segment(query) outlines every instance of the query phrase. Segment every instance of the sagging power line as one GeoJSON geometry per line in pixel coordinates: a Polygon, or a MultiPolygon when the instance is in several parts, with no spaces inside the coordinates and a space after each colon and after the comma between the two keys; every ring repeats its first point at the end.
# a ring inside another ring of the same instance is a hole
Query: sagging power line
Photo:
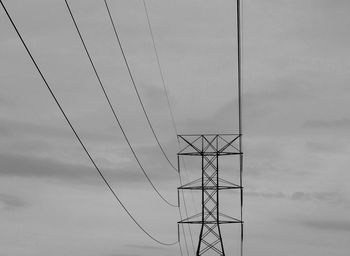
{"type": "Polygon", "coordinates": [[[67,115],[54,93],[33,56],[30,51],[13,20],[4,4],[2,0],[0,0],[1,5],[7,16],[26,51],[39,74],[49,92],[51,96],[54,100],[65,120],[70,128],[74,134],[79,143],[88,157],[90,161],[100,176],[107,187],[119,204],[127,214],[138,227],[143,232],[150,238],[157,243],[162,245],[169,246],[174,245],[178,243],[178,241],[173,242],[169,243],[161,241],[152,235],[140,224],[126,207],[104,176],[102,172],[87,149],[85,145],[81,139],[78,133],[69,119],[67,115]]]}
{"type": "MultiPolygon", "coordinates": [[[[179,172],[180,190],[187,189],[202,190],[202,222],[192,219],[200,215],[193,216],[180,221],[179,223],[191,223],[202,224],[200,239],[197,250],[196,255],[202,255],[210,251],[219,255],[225,255],[219,224],[222,223],[239,223],[241,227],[241,255],[243,255],[243,188],[242,184],[243,164],[242,139],[242,104],[241,100],[242,92],[242,62],[241,7],[241,0],[236,0],[237,8],[237,25],[238,71],[238,115],[239,133],[231,140],[227,141],[224,137],[229,135],[211,134],[203,135],[190,135],[197,136],[202,140],[200,145],[195,144],[198,139],[194,139],[194,141],[187,140],[184,136],[180,136],[190,147],[196,151],[188,152],[180,151],[177,155],[192,156],[200,155],[202,158],[202,186],[194,186],[193,182],[182,186],[181,175],[179,172]],[[240,191],[240,219],[233,218],[219,212],[219,189],[236,189],[240,191]],[[237,185],[219,178],[218,160],[220,155],[239,155],[239,184],[237,185]],[[212,243],[206,240],[207,234],[211,234],[218,239],[212,243]],[[205,206],[209,201],[213,201],[215,205],[211,208],[205,206]],[[220,222],[219,217],[231,218],[228,220],[220,222]],[[226,151],[231,145],[235,150],[231,152],[226,151]],[[219,187],[221,182],[226,182],[227,186],[219,187]],[[233,141],[238,141],[238,146],[232,146],[233,141]],[[217,243],[220,247],[215,247],[217,243]],[[214,226],[208,226],[214,223],[214,226]]],[[[78,134],[44,76],[27,46],[7,10],[2,1],[0,0],[2,6],[21,41],[41,77],[54,100],[73,133],[86,154],[108,188],[120,205],[137,226],[148,236],[156,242],[163,245],[173,245],[180,242],[169,243],[165,243],[157,239],[141,226],[119,198],[106,179],[78,134]]],[[[117,122],[122,131],[129,146],[146,177],[159,196],[169,204],[154,186],[138,160],[137,156],[132,147],[119,120],[111,102],[99,76],[67,1],[65,0],[68,9],[98,81],[117,122]]],[[[106,0],[104,0],[111,21],[136,92],[141,105],[149,125],[157,142],[165,157],[175,170],[180,170],[180,168],[175,168],[169,160],[158,139],[143,104],[129,67],[106,0]]],[[[151,36],[164,89],[175,132],[177,133],[176,123],[172,112],[163,74],[153,34],[145,0],[143,0],[151,36]]],[[[178,208],[180,217],[182,218],[181,210],[178,208]]],[[[186,242],[187,255],[189,255],[188,247],[186,242]]],[[[180,253],[183,254],[182,250],[180,245],[180,253]]],[[[185,210],[187,215],[186,203],[185,210]]]]}
{"type": "MultiPolygon", "coordinates": [[[[170,161],[167,155],[163,149],[155,132],[146,111],[140,95],[138,91],[134,77],[127,59],[125,51],[121,41],[119,33],[118,34],[117,24],[111,13],[111,11],[107,0],[104,0],[105,6],[107,10],[114,33],[116,39],[120,50],[130,78],[138,98],[139,102],[147,121],[156,141],[164,156],[173,169],[177,170],[170,161]]],[[[171,116],[172,124],[175,132],[175,136],[179,147],[180,145],[177,136],[177,129],[175,120],[166,88],[165,81],[160,62],[151,25],[145,0],[144,2],[143,0],[149,31],[151,36],[160,74],[164,91],[166,98],[169,111],[171,116]]],[[[189,230],[190,237],[193,250],[195,253],[195,250],[192,233],[190,226],[191,225],[187,225],[189,230]]],[[[188,247],[185,230],[183,229],[183,233],[185,244],[186,252],[188,256],[189,254],[188,247]]],[[[185,200],[183,200],[185,207],[185,213],[187,219],[188,217],[188,212],[185,200]]],[[[180,186],[182,186],[181,176],[179,175],[180,186]]],[[[181,211],[179,209],[180,218],[182,219],[181,211]]],[[[183,192],[182,195],[184,197],[183,192]]]]}
{"type": "Polygon", "coordinates": [[[116,25],[111,14],[109,6],[107,2],[107,0],[104,0],[105,4],[114,32],[116,38],[124,60],[126,66],[134,89],[141,107],[148,124],[151,131],[163,155],[171,167],[177,172],[178,172],[177,168],[172,164],[163,147],[160,142],[158,137],[148,115],[142,100],[139,93],[136,83],[127,60],[126,55],[124,50],[117,30],[116,25]]]}
{"type": "Polygon", "coordinates": [[[119,127],[122,132],[123,136],[129,147],[139,167],[153,189],[164,202],[173,207],[177,207],[177,204],[173,204],[168,201],[160,192],[155,186],[140,161],[122,125],[119,119],[115,109],[111,102],[111,101],[103,84],[96,67],[89,52],[76,21],[73,14],[69,4],[67,0],[65,0],[65,2],[71,18],[74,24],[76,30],[80,39],[86,54],[93,69],[93,71],[97,79],[104,96],[106,99],[109,107],[112,112],[115,119],[119,127]]]}
{"type": "MultiPolygon", "coordinates": [[[[155,37],[153,32],[152,25],[149,12],[149,8],[147,6],[146,0],[143,0],[143,5],[147,22],[149,32],[152,42],[154,52],[156,59],[158,69],[162,84],[170,115],[178,147],[179,151],[181,147],[180,142],[177,135],[178,131],[175,119],[174,112],[172,109],[169,96],[162,67],[161,63],[156,44],[155,37]]],[[[184,193],[181,189],[181,195],[182,195],[186,218],[190,217],[189,216],[187,206],[184,193]]],[[[190,235],[190,239],[193,251],[195,254],[195,249],[191,227],[188,223],[187,225],[190,235]]],[[[186,174],[188,181],[189,179],[187,169],[185,166],[185,161],[182,157],[182,160],[184,168],[183,168],[186,174]]],[[[185,232],[183,231],[184,239],[187,251],[188,252],[186,236],[185,232]]],[[[179,171],[179,181],[181,187],[183,184],[181,177],[181,173],[179,171]]],[[[194,198],[191,190],[192,203],[195,205],[194,198]]],[[[185,225],[186,224],[181,224],[183,230],[185,225]]],[[[181,214],[180,216],[181,220],[182,218],[181,214]]]]}

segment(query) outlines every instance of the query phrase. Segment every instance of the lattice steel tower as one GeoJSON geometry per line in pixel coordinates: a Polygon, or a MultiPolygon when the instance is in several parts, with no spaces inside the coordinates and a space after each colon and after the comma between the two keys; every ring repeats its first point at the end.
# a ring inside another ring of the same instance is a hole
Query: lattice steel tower
{"type": "Polygon", "coordinates": [[[241,134],[220,134],[216,135],[210,134],[205,134],[201,135],[179,135],[179,141],[186,143],[178,154],[178,162],[180,168],[180,157],[184,156],[201,157],[201,169],[202,173],[201,177],[187,184],[180,186],[178,190],[200,190],[202,203],[201,208],[201,212],[178,222],[184,224],[197,224],[201,225],[196,255],[225,255],[224,247],[220,227],[221,224],[237,223],[243,225],[242,219],[232,217],[220,212],[219,207],[219,191],[234,189],[239,190],[242,198],[242,187],[241,180],[236,184],[223,179],[219,177],[219,160],[220,156],[237,156],[241,157],[242,153],[240,149],[241,134]]]}
{"type": "Polygon", "coordinates": [[[243,164],[242,141],[242,135],[241,86],[242,82],[241,53],[241,0],[236,0],[237,14],[237,52],[238,68],[237,72],[238,82],[238,134],[208,134],[186,135],[178,135],[178,139],[183,145],[178,154],[178,170],[181,171],[180,158],[184,156],[201,157],[201,178],[179,187],[178,194],[180,190],[197,190],[201,191],[201,212],[185,219],[180,220],[178,224],[195,224],[200,225],[200,231],[198,244],[195,256],[206,255],[210,256],[217,255],[225,256],[224,243],[220,226],[223,224],[235,223],[240,225],[241,231],[241,236],[240,255],[243,256],[243,218],[242,214],[243,202],[243,188],[242,184],[243,164]],[[235,218],[227,215],[221,212],[219,207],[220,203],[219,196],[220,192],[226,190],[238,190],[240,194],[240,216],[235,218]],[[225,180],[219,177],[219,158],[222,156],[235,156],[239,157],[238,165],[239,175],[239,180],[235,183],[225,180]]]}

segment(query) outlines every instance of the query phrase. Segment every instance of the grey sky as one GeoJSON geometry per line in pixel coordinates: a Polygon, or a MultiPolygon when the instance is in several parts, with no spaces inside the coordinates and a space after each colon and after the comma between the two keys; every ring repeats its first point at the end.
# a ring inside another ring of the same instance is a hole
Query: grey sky
{"type": "MultiPolygon", "coordinates": [[[[350,231],[349,144],[350,112],[349,108],[350,28],[350,3],[346,0],[244,0],[243,34],[244,98],[245,202],[244,213],[246,224],[245,255],[321,255],[348,256],[350,231]]],[[[85,156],[48,93],[19,41],[4,12],[0,10],[0,142],[0,256],[29,255],[95,255],[118,256],[179,255],[177,247],[161,247],[149,240],[128,218],[107,190],[85,156]]],[[[94,157],[122,199],[135,216],[152,234],[166,241],[177,239],[176,222],[179,218],[176,209],[169,208],[157,198],[135,162],[108,108],[71,21],[63,0],[45,1],[3,0],[50,84],[94,157]]],[[[156,41],[172,106],[180,133],[207,133],[237,132],[235,28],[234,2],[227,0],[147,0],[156,41]]],[[[176,201],[177,176],[169,167],[156,146],[136,98],[118,47],[102,0],[70,0],[72,9],[103,81],[130,139],[156,186],[172,201],[176,201]]],[[[111,9],[144,103],[161,141],[174,163],[177,147],[141,0],[110,0],[111,9]]],[[[237,228],[233,226],[223,239],[232,254],[237,248],[237,228]]],[[[188,176],[197,178],[198,174],[191,172],[188,176]]],[[[188,208],[194,214],[194,205],[188,208]]]]}

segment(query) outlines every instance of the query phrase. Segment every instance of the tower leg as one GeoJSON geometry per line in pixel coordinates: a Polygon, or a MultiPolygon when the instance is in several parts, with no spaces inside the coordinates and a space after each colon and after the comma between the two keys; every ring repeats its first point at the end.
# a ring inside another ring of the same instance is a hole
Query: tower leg
{"type": "MultiPolygon", "coordinates": [[[[225,255],[224,250],[221,234],[219,222],[219,191],[218,186],[219,182],[218,167],[218,154],[214,154],[210,156],[202,155],[202,222],[196,256],[205,255],[211,256],[214,255],[225,255]]],[[[208,141],[208,145],[215,148],[217,150],[214,140],[216,141],[218,139],[216,138],[212,141],[208,141]]]]}

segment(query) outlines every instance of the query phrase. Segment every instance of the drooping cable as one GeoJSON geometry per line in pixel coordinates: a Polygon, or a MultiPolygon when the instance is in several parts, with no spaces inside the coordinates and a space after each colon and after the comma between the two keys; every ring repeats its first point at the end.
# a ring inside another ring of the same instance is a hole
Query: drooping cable
{"type": "Polygon", "coordinates": [[[173,207],[177,207],[177,205],[170,203],[159,191],[155,186],[142,165],[137,155],[130,142],[122,125],[107,93],[100,77],[95,66],[91,56],[86,45],[81,33],[75,19],[68,2],[69,1],[65,0],[65,2],[71,18],[73,22],[80,39],[93,70],[96,77],[105,97],[108,103],[109,107],[112,112],[115,119],[133,155],[136,161],[144,175],[152,187],[158,195],[164,202],[173,207]]]}
{"type": "MultiPolygon", "coordinates": [[[[183,236],[184,236],[185,245],[187,256],[189,256],[189,251],[187,242],[186,235],[184,228],[184,226],[185,225],[181,224],[183,236]]],[[[178,207],[178,211],[179,213],[180,219],[182,219],[182,215],[180,207],[178,207]]],[[[181,241],[179,238],[179,243],[181,247],[181,241]]]]}
{"type": "Polygon", "coordinates": [[[172,121],[172,124],[176,134],[177,135],[178,133],[175,120],[174,114],[172,110],[168,93],[163,72],[161,65],[159,56],[155,41],[151,22],[150,20],[149,13],[146,2],[147,1],[143,0],[143,3],[146,16],[148,24],[149,31],[152,39],[152,42],[155,54],[159,72],[161,79],[164,91],[166,98],[167,103],[172,121]]]}
{"type": "MultiPolygon", "coordinates": [[[[163,72],[155,40],[151,22],[149,12],[147,5],[146,0],[143,0],[143,2],[144,10],[146,15],[149,32],[151,37],[154,51],[162,84],[167,103],[169,111],[169,113],[171,117],[172,124],[175,134],[179,151],[181,147],[179,139],[178,138],[178,132],[174,114],[171,105],[163,72]]],[[[193,240],[192,232],[190,224],[187,224],[189,231],[192,247],[195,255],[195,248],[193,240]]],[[[188,218],[188,211],[186,202],[184,198],[184,192],[185,191],[181,190],[185,211],[186,218],[188,218]]],[[[183,186],[180,171],[178,168],[179,174],[179,178],[180,186],[183,186]]],[[[186,172],[188,179],[188,174],[185,165],[184,159],[182,158],[183,163],[185,172],[186,172]]],[[[190,191],[192,199],[194,206],[194,198],[192,192],[193,191],[190,191]]],[[[186,236],[184,233],[184,238],[186,242],[186,236]]],[[[181,215],[180,218],[182,219],[181,215]]],[[[182,226],[184,225],[183,223],[182,226]]],[[[187,242],[186,245],[187,247],[187,242]]]]}
{"type": "MultiPolygon", "coordinates": [[[[187,252],[188,256],[189,254],[188,245],[187,243],[186,234],[184,230],[184,223],[181,223],[182,226],[184,239],[187,252]]],[[[188,220],[188,216],[189,217],[187,209],[184,195],[183,190],[181,190],[182,194],[182,197],[185,208],[185,215],[188,220]]],[[[189,230],[190,236],[191,241],[194,252],[195,255],[195,250],[194,246],[192,233],[191,228],[189,224],[187,224],[189,230]]],[[[179,173],[179,181],[181,187],[183,184],[180,172],[179,173]]],[[[181,211],[181,208],[179,207],[180,218],[181,220],[183,219],[181,211]]]]}
{"type": "Polygon", "coordinates": [[[173,169],[177,172],[178,172],[177,168],[173,165],[166,153],[158,138],[145,108],[138,90],[135,80],[133,76],[124,50],[117,30],[116,25],[112,16],[110,10],[107,0],[104,0],[105,4],[114,32],[116,38],[123,57],[126,66],[134,89],[136,93],[139,102],[150,129],[162,153],[167,161],[173,169]]]}
{"type": "Polygon", "coordinates": [[[96,170],[112,194],[119,204],[138,227],[150,238],[154,241],[160,244],[168,246],[177,244],[178,241],[171,243],[166,243],[159,240],[154,237],[147,231],[140,224],[126,207],[114,190],[110,185],[97,165],[91,155],[82,141],[79,135],[73,126],[54,93],[49,84],[44,76],[30,51],[15,24],[9,13],[2,0],[0,2],[5,12],[17,34],[24,47],[44,83],[45,83],[46,87],[49,91],[50,95],[51,95],[63,116],[65,120],[74,134],[76,138],[86,154],[96,170]]]}
{"type": "MultiPolygon", "coordinates": [[[[185,199],[184,192],[185,191],[181,190],[183,202],[184,203],[185,213],[186,218],[188,219],[189,216],[187,206],[185,199]]],[[[192,232],[190,224],[187,224],[188,230],[189,228],[190,240],[191,240],[192,248],[194,252],[195,255],[195,247],[194,245],[192,232]]],[[[183,184],[182,179],[181,180],[181,175],[179,172],[179,179],[180,185],[182,188],[183,184]]],[[[186,237],[184,234],[184,238],[186,242],[186,237]]],[[[182,219],[182,216],[179,217],[182,219]]],[[[184,225],[183,223],[182,225],[184,225]]],[[[180,211],[180,208],[179,209],[180,211]]]]}
{"type": "Polygon", "coordinates": [[[178,244],[180,253],[181,256],[183,256],[183,253],[180,241],[178,244]]]}

